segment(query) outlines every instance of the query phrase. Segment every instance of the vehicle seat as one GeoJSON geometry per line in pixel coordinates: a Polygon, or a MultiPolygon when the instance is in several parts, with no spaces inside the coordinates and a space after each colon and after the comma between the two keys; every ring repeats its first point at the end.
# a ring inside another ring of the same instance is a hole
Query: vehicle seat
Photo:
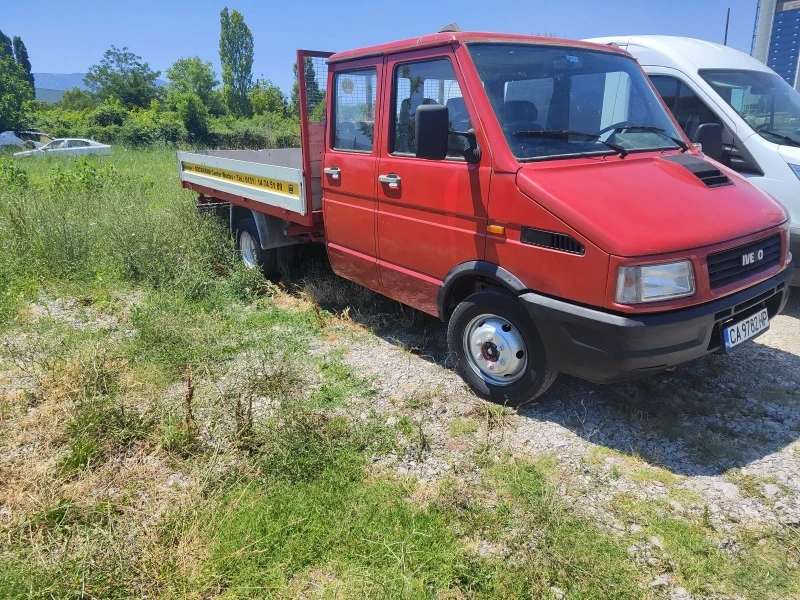
{"type": "Polygon", "coordinates": [[[451,98],[446,101],[446,105],[449,111],[450,130],[453,131],[466,132],[471,128],[469,116],[466,107],[465,101],[463,97],[457,97],[455,98],[451,98]]]}
{"type": "Polygon", "coordinates": [[[538,111],[536,107],[532,102],[524,100],[510,100],[503,103],[502,116],[502,126],[505,131],[512,133],[516,131],[539,131],[544,130],[542,126],[536,123],[538,116],[538,111]]]}
{"type": "Polygon", "coordinates": [[[348,121],[344,121],[336,124],[336,134],[335,147],[342,149],[356,149],[356,130],[354,124],[348,121]]]}

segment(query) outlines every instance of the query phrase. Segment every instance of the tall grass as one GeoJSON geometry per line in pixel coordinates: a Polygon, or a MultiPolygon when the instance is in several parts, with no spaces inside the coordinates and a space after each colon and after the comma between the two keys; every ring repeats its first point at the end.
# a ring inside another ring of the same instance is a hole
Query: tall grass
{"type": "Polygon", "coordinates": [[[229,286],[232,279],[223,277],[239,268],[231,242],[223,232],[223,224],[211,217],[203,218],[194,212],[194,195],[180,188],[174,161],[167,151],[129,151],[118,149],[112,158],[41,158],[18,161],[0,158],[0,244],[4,250],[0,260],[0,318],[7,319],[11,309],[20,299],[70,283],[83,288],[110,287],[120,284],[143,284],[155,289],[176,291],[198,297],[209,297],[222,286],[229,286]]]}

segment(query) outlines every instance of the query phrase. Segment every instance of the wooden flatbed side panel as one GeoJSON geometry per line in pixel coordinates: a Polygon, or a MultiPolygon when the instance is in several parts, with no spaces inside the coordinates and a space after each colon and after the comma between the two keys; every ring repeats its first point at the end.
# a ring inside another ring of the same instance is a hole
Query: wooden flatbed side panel
{"type": "Polygon", "coordinates": [[[207,153],[198,153],[178,152],[181,180],[207,187],[228,194],[245,198],[264,205],[280,208],[306,216],[307,208],[302,169],[263,163],[213,156],[207,153]]]}

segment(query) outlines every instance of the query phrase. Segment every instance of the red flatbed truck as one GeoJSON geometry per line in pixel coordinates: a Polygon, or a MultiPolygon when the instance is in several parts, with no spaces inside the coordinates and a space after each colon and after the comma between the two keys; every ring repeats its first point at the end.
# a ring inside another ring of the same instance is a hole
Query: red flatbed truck
{"type": "MultiPolygon", "coordinates": [[[[479,396],[517,406],[545,393],[559,371],[602,384],[660,372],[712,352],[725,352],[764,331],[787,302],[791,257],[788,247],[788,215],[781,205],[724,166],[710,160],[686,138],[633,58],[619,48],[559,39],[487,33],[448,32],[335,54],[298,51],[302,149],[177,153],[182,185],[200,193],[200,200],[229,206],[231,227],[245,263],[273,272],[277,257],[303,242],[323,242],[335,273],[448,322],[448,343],[462,377],[479,396]]],[[[720,132],[710,125],[701,137],[705,144],[719,143],[720,132]]]]}

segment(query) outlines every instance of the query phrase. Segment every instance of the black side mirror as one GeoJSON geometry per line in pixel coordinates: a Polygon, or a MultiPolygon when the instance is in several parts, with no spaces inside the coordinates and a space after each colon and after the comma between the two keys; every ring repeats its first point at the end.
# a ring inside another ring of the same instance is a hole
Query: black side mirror
{"type": "Polygon", "coordinates": [[[701,144],[703,152],[712,159],[720,162],[723,158],[722,131],[721,125],[714,123],[706,123],[698,126],[694,136],[693,142],[701,144]]]}
{"type": "Polygon", "coordinates": [[[446,157],[448,150],[449,116],[449,110],[445,105],[428,104],[417,107],[415,114],[415,125],[416,157],[434,160],[442,160],[446,157]]]}
{"type": "Polygon", "coordinates": [[[478,163],[481,158],[481,151],[477,144],[477,139],[474,133],[449,131],[449,110],[446,106],[435,104],[419,105],[415,113],[415,123],[416,157],[434,160],[443,160],[447,155],[449,149],[449,136],[458,136],[467,139],[469,147],[462,152],[466,161],[470,163],[478,163]]]}

